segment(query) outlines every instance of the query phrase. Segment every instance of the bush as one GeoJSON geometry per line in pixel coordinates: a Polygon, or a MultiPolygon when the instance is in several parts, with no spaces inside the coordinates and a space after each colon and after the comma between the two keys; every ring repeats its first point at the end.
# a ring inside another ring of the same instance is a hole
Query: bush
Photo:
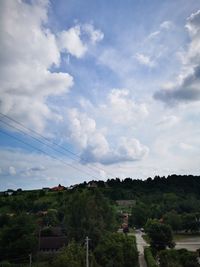
{"type": "Polygon", "coordinates": [[[110,266],[121,267],[127,267],[138,266],[138,255],[135,240],[135,238],[131,236],[126,236],[121,234],[113,233],[112,234],[108,234],[103,236],[94,251],[94,254],[97,262],[100,266],[104,266],[106,267],[110,266]]]}
{"type": "Polygon", "coordinates": [[[148,267],[156,267],[159,265],[157,265],[155,260],[152,254],[151,249],[150,247],[146,247],[144,250],[144,254],[146,262],[148,267]]]}

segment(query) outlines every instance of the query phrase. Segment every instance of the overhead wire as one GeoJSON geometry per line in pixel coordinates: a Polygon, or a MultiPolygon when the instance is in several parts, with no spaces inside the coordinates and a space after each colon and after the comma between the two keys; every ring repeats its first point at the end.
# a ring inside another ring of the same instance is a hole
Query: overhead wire
{"type": "Polygon", "coordinates": [[[41,153],[42,153],[54,159],[63,163],[64,165],[69,166],[77,170],[82,173],[83,172],[88,175],[94,177],[92,178],[98,179],[98,178],[83,170],[82,170],[75,166],[69,163],[67,163],[63,160],[58,158],[57,157],[50,154],[41,149],[34,146],[18,138],[17,137],[10,134],[6,132],[1,129],[0,128],[0,132],[24,144],[40,152],[41,153]]]}
{"type": "MultiPolygon", "coordinates": [[[[75,157],[78,159],[71,158],[74,160],[78,160],[77,159],[81,160],[83,162],[87,163],[87,160],[86,160],[70,150],[60,145],[53,141],[49,141],[49,139],[43,135],[32,129],[31,129],[15,119],[14,119],[9,116],[5,114],[0,112],[0,114],[1,116],[6,118],[21,126],[25,129],[35,134],[45,140],[45,142],[48,142],[48,144],[45,143],[46,146],[51,146],[53,145],[69,153],[75,157]]],[[[87,166],[87,168],[92,170],[96,172],[99,171],[103,171],[112,177],[114,177],[116,176],[107,171],[102,168],[96,167],[98,166],[90,167],[92,166],[87,166]]],[[[33,137],[31,138],[37,139],[38,142],[43,143],[42,141],[38,141],[41,140],[35,137],[33,137]]],[[[60,153],[67,156],[67,155],[60,151],[58,152],[60,153]]],[[[0,121],[4,122],[4,121],[0,119],[0,121]]],[[[55,149],[51,147],[51,149],[55,150],[55,149]]],[[[26,133],[24,132],[24,134],[28,134],[26,133]]]]}
{"type": "MultiPolygon", "coordinates": [[[[31,137],[34,141],[35,140],[43,145],[47,146],[48,147],[56,152],[60,153],[61,154],[66,156],[65,154],[58,150],[53,147],[50,146],[39,139],[31,135],[16,127],[15,126],[8,123],[4,121],[3,122],[0,118],[0,122],[3,123],[8,126],[15,129],[23,134],[29,136],[27,137],[31,137]]],[[[67,164],[69,164],[68,162],[67,164]]]]}

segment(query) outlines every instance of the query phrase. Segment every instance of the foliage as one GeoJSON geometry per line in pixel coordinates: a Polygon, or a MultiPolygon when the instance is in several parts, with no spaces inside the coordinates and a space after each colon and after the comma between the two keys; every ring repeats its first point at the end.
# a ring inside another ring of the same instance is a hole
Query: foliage
{"type": "Polygon", "coordinates": [[[145,259],[147,264],[147,267],[156,267],[159,265],[157,265],[155,260],[152,254],[151,249],[150,247],[145,247],[144,252],[145,259]]]}
{"type": "Polygon", "coordinates": [[[37,242],[37,241],[36,237],[34,233],[36,226],[32,217],[32,216],[23,213],[19,215],[11,218],[10,219],[8,225],[4,225],[0,233],[0,257],[3,261],[3,259],[8,259],[19,258],[19,254],[21,258],[25,256],[26,256],[33,251],[36,246],[37,242]]]}
{"type": "Polygon", "coordinates": [[[73,241],[74,242],[69,243],[67,247],[63,249],[63,250],[56,258],[53,262],[52,265],[54,267],[72,267],[70,266],[77,267],[81,267],[85,265],[85,252],[82,246],[81,246],[73,241]]]}
{"type": "Polygon", "coordinates": [[[136,226],[137,228],[144,227],[145,223],[146,225],[147,220],[149,217],[149,213],[148,209],[144,203],[140,203],[138,204],[132,208],[130,219],[129,224],[132,226],[136,226]]]}
{"type": "Polygon", "coordinates": [[[80,192],[78,191],[71,195],[66,205],[65,216],[65,224],[67,229],[67,233],[69,240],[76,239],[74,240],[82,242],[88,235],[91,239],[91,243],[94,247],[98,242],[101,236],[107,231],[111,231],[116,230],[116,220],[114,211],[108,200],[98,191],[93,191],[85,190],[80,192]]]}
{"type": "Polygon", "coordinates": [[[173,230],[176,231],[184,229],[183,223],[183,219],[181,215],[179,214],[174,210],[167,212],[163,217],[163,219],[165,223],[170,225],[173,230]]]}
{"type": "Polygon", "coordinates": [[[200,265],[198,262],[197,258],[197,254],[194,252],[190,252],[185,249],[176,250],[172,249],[170,250],[164,250],[159,253],[160,263],[160,267],[199,267],[200,265]]]}
{"type": "Polygon", "coordinates": [[[115,233],[111,234],[108,234],[102,237],[99,243],[95,249],[94,252],[95,257],[98,264],[103,267],[127,267],[138,266],[138,256],[136,247],[135,240],[133,237],[115,233]]]}
{"type": "Polygon", "coordinates": [[[165,249],[168,245],[168,247],[172,247],[174,246],[173,239],[172,231],[170,226],[159,222],[155,220],[148,220],[148,221],[145,227],[147,233],[150,239],[150,242],[151,246],[157,250],[165,249]]]}

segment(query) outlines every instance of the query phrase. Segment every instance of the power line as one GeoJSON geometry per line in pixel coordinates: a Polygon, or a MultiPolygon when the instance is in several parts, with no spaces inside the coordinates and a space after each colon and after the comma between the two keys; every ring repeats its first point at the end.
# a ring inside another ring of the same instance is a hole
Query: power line
{"type": "MultiPolygon", "coordinates": [[[[35,134],[43,139],[47,142],[52,146],[53,145],[69,153],[78,159],[79,159],[84,162],[87,163],[87,160],[81,157],[77,154],[66,148],[58,144],[53,141],[49,141],[45,136],[32,129],[31,129],[20,122],[14,119],[7,115],[0,112],[1,115],[6,118],[12,121],[21,126],[25,129],[35,134]]],[[[102,168],[96,167],[98,166],[90,167],[92,166],[88,166],[86,167],[96,172],[97,171],[103,171],[110,175],[111,177],[115,177],[116,176],[106,171],[102,168]]],[[[71,159],[75,160],[74,158],[71,159]]],[[[63,152],[58,152],[61,153],[63,152]]],[[[47,145],[46,143],[45,145],[47,145]]]]}
{"type": "Polygon", "coordinates": [[[55,147],[50,146],[44,142],[39,139],[35,137],[30,134],[29,134],[18,128],[13,125],[10,124],[4,121],[3,122],[0,118],[0,122],[3,123],[8,126],[15,129],[23,134],[28,136],[29,137],[30,137],[40,143],[48,147],[56,152],[57,152],[65,156],[66,156],[65,154],[57,149],[53,148],[55,147]]]}
{"type": "MultiPolygon", "coordinates": [[[[14,136],[9,134],[1,129],[0,128],[0,132],[24,144],[36,150],[37,150],[42,153],[56,160],[61,162],[66,165],[71,167],[81,172],[83,172],[88,175],[91,176],[91,174],[85,171],[81,170],[77,167],[60,159],[58,159],[58,158],[54,156],[49,154],[43,150],[31,145],[31,144],[28,143],[14,136]]],[[[98,179],[98,178],[92,175],[93,178],[98,179]]]]}

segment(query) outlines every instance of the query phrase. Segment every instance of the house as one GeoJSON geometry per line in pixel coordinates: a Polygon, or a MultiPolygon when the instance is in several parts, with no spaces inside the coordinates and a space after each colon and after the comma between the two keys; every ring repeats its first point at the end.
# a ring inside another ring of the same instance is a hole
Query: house
{"type": "Polygon", "coordinates": [[[50,189],[53,191],[61,191],[65,190],[65,187],[59,184],[59,185],[50,189]]]}
{"type": "Polygon", "coordinates": [[[87,186],[89,188],[97,188],[98,187],[97,182],[96,184],[93,180],[92,182],[89,182],[87,186]]]}
{"type": "Polygon", "coordinates": [[[57,226],[57,227],[44,228],[40,230],[39,235],[39,251],[42,252],[49,253],[53,253],[58,251],[64,247],[66,244],[67,246],[67,237],[64,235],[63,230],[61,227],[57,226]]]}
{"type": "Polygon", "coordinates": [[[57,252],[66,245],[67,245],[67,238],[64,236],[43,236],[45,237],[40,237],[39,248],[39,252],[51,253],[56,252],[57,252]]]}
{"type": "Polygon", "coordinates": [[[42,191],[47,192],[51,189],[48,187],[44,187],[43,186],[42,191]]]}
{"type": "Polygon", "coordinates": [[[8,190],[4,192],[4,194],[9,196],[13,195],[13,194],[15,191],[11,189],[8,189],[8,190]]]}

